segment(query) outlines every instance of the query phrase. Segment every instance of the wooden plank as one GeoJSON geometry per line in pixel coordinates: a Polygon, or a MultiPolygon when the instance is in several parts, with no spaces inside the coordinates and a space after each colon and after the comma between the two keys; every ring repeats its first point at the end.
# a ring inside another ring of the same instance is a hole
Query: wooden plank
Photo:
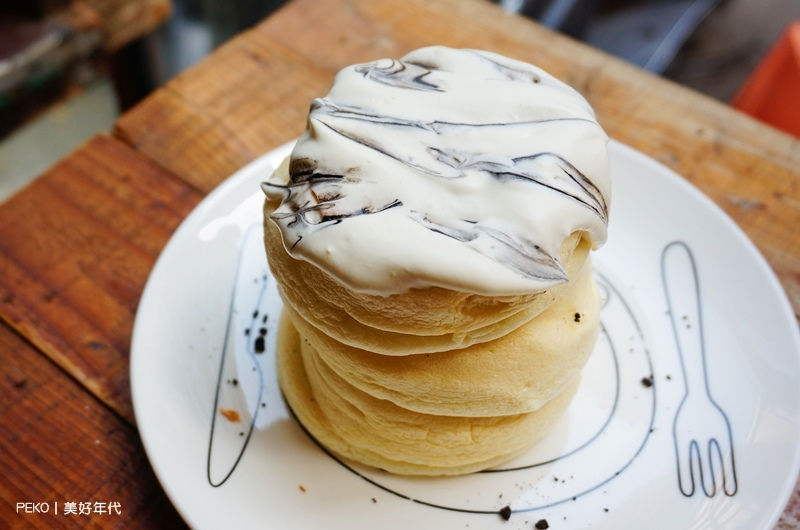
{"type": "Polygon", "coordinates": [[[326,70],[337,71],[346,65],[386,57],[398,57],[413,49],[436,44],[487,49],[539,65],[580,91],[595,108],[598,118],[611,137],[640,150],[688,179],[718,204],[738,223],[761,251],[780,278],[796,313],[800,317],[800,141],[763,125],[717,101],[647,73],[616,58],[502,10],[497,5],[480,0],[409,0],[400,11],[390,4],[365,0],[295,0],[255,29],[326,70]],[[314,38],[298,38],[313,28],[314,38]],[[445,31],[442,20],[448,20],[445,31]]]}
{"type": "Polygon", "coordinates": [[[4,324],[0,324],[0,379],[0,422],[3,426],[0,436],[0,465],[4,475],[0,485],[0,527],[9,529],[36,528],[187,528],[172,506],[155,478],[135,429],[112,412],[4,324]],[[64,514],[65,503],[90,503],[91,513],[64,514]],[[47,513],[25,513],[34,509],[17,503],[47,503],[47,513]]]}
{"type": "Polygon", "coordinates": [[[300,135],[305,127],[305,116],[312,100],[329,85],[333,73],[318,69],[303,57],[289,51],[263,34],[246,32],[219,49],[199,66],[180,75],[117,121],[115,134],[165,168],[205,193],[256,157],[300,135]]]}
{"type": "Polygon", "coordinates": [[[125,419],[133,421],[128,375],[128,357],[134,316],[143,287],[157,256],[175,228],[199,201],[201,196],[115,139],[102,135],[96,137],[5,203],[0,212],[0,316],[125,419]]]}

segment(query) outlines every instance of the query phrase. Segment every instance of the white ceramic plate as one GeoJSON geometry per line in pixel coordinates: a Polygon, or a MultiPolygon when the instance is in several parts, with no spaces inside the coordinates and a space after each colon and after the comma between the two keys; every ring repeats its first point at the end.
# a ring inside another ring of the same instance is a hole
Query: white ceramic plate
{"type": "Polygon", "coordinates": [[[656,162],[618,143],[611,143],[614,192],[609,243],[595,256],[595,271],[606,300],[602,312],[603,333],[586,370],[578,396],[551,434],[530,452],[496,471],[453,478],[414,479],[395,476],[336,459],[316,445],[288,412],[276,382],[272,354],[275,321],[281,306],[261,248],[261,182],[290,150],[289,145],[277,149],[239,171],[206,198],[178,229],[158,260],[144,292],[135,323],[131,357],[132,397],[143,442],[159,480],[184,519],[195,528],[337,529],[478,528],[549,528],[772,529],[793,489],[800,464],[800,340],[794,315],[776,278],[753,244],[719,208],[685,181],[656,162]]]}

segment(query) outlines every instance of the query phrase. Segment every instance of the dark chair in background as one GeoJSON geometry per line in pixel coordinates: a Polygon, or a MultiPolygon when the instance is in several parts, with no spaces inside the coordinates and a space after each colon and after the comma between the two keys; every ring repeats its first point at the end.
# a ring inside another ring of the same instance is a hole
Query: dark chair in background
{"type": "Polygon", "coordinates": [[[720,0],[498,0],[505,8],[535,19],[544,25],[575,37],[654,73],[661,74],[665,72],[689,38],[707,15],[719,4],[720,0]]]}

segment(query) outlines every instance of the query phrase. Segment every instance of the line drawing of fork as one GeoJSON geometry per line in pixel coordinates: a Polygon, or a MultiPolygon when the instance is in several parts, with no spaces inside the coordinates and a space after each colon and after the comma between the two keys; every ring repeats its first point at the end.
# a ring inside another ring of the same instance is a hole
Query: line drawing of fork
{"type": "Polygon", "coordinates": [[[731,429],[728,417],[711,395],[708,383],[701,300],[696,265],[691,250],[684,242],[674,241],[663,248],[661,264],[664,288],[685,384],[684,395],[676,412],[673,424],[673,435],[676,453],[679,488],[685,497],[693,496],[699,483],[707,497],[712,497],[716,494],[720,478],[722,491],[728,496],[734,496],[738,489],[731,429]]]}

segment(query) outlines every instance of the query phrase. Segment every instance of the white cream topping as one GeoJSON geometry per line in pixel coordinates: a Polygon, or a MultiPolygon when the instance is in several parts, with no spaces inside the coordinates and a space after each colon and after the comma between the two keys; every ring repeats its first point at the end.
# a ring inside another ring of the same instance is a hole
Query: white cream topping
{"type": "Polygon", "coordinates": [[[400,60],[385,59],[349,67],[338,73],[328,96],[313,101],[306,130],[291,154],[290,182],[267,181],[261,186],[268,197],[283,201],[270,217],[281,230],[284,246],[293,257],[313,263],[355,291],[385,295],[433,285],[492,297],[538,292],[568,280],[558,257],[562,243],[573,231],[585,231],[596,249],[606,241],[610,185],[606,137],[588,103],[578,92],[536,67],[489,52],[432,47],[414,51],[400,60]]]}

